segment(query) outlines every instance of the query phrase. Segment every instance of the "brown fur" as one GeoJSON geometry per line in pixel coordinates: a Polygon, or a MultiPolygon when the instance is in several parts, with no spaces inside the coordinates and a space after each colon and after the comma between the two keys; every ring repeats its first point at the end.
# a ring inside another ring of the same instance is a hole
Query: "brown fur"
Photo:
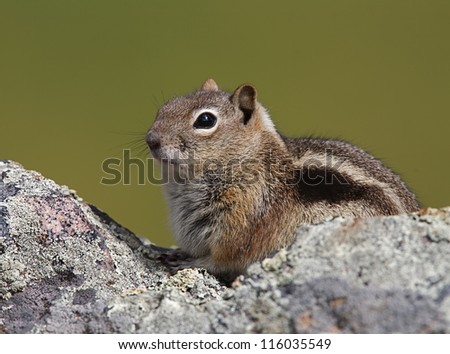
{"type": "Polygon", "coordinates": [[[165,187],[171,213],[171,221],[177,240],[184,251],[192,257],[187,263],[180,262],[179,267],[192,266],[204,267],[215,275],[232,277],[245,271],[249,264],[267,257],[274,251],[291,244],[297,227],[303,223],[316,223],[333,216],[366,216],[398,214],[418,210],[418,203],[401,179],[379,161],[359,148],[343,141],[330,139],[304,138],[295,139],[283,137],[275,129],[266,111],[257,101],[255,89],[250,85],[242,85],[231,95],[218,89],[217,83],[210,79],[205,82],[200,90],[188,96],[173,98],[161,108],[153,125],[146,136],[152,155],[165,165],[169,182],[165,187]],[[217,123],[211,128],[194,128],[193,124],[204,111],[217,117],[217,123]]]}

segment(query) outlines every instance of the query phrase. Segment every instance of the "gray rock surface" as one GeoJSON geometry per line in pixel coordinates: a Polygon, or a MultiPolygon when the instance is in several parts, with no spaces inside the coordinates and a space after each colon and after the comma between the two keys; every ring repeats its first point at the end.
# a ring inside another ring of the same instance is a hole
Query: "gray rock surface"
{"type": "Polygon", "coordinates": [[[238,277],[229,288],[201,269],[186,269],[171,276],[158,260],[161,252],[170,252],[140,239],[96,208],[85,203],[73,191],[13,162],[0,161],[0,333],[245,333],[313,333],[322,332],[345,333],[450,333],[450,209],[427,209],[415,214],[367,219],[348,219],[338,218],[316,225],[306,225],[299,228],[297,238],[293,245],[258,264],[251,265],[247,275],[238,277]]]}

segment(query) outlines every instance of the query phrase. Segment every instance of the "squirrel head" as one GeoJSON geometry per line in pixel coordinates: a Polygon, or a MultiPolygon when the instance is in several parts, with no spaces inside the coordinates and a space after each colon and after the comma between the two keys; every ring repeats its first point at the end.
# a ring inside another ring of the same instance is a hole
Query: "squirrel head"
{"type": "Polygon", "coordinates": [[[152,127],[147,133],[146,139],[153,156],[159,160],[175,163],[179,160],[186,160],[192,158],[203,160],[208,159],[215,159],[222,161],[245,157],[254,151],[258,141],[264,132],[278,135],[272,122],[266,110],[257,100],[257,91],[252,85],[246,84],[241,85],[231,94],[220,90],[214,80],[209,79],[195,92],[187,96],[173,98],[160,108],[152,127]]]}

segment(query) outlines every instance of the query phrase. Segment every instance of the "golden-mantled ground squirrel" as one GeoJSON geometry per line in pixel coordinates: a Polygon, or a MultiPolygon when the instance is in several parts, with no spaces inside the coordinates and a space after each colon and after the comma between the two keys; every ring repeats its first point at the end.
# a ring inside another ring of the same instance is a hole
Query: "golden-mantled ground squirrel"
{"type": "Polygon", "coordinates": [[[203,267],[213,274],[229,279],[243,272],[252,263],[291,243],[300,224],[316,223],[333,216],[353,216],[368,217],[378,215],[389,215],[416,211],[419,207],[415,197],[398,176],[376,159],[361,149],[341,140],[314,138],[287,138],[278,133],[265,108],[258,102],[255,88],[247,84],[241,85],[231,94],[221,91],[213,80],[208,79],[199,90],[187,96],[174,98],[161,107],[153,124],[145,138],[154,158],[161,162],[162,172],[167,181],[165,188],[170,210],[171,224],[177,240],[186,256],[175,264],[180,268],[190,266],[203,267]]]}

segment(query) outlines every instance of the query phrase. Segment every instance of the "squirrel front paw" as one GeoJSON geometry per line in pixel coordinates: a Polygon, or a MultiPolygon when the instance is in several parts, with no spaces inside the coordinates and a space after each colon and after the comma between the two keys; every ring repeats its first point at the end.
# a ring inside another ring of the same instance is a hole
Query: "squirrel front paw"
{"type": "Polygon", "coordinates": [[[180,249],[175,249],[175,250],[168,252],[160,254],[158,258],[169,271],[171,275],[175,274],[178,271],[183,269],[195,267],[195,258],[194,258],[184,251],[180,249]]]}

